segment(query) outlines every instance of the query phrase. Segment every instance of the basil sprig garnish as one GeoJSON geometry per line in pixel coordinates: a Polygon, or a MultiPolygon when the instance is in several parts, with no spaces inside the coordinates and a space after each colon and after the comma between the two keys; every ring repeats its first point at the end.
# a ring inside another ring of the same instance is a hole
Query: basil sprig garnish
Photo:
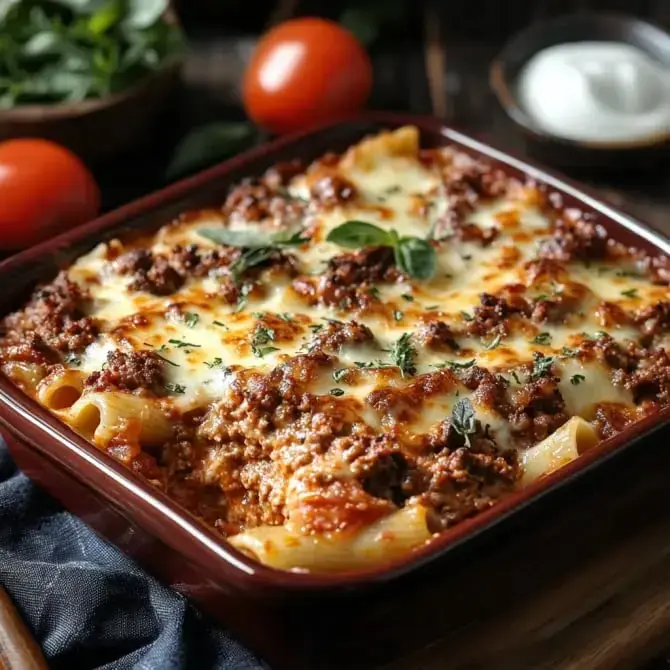
{"type": "Polygon", "coordinates": [[[265,247],[275,247],[298,246],[310,240],[303,236],[301,231],[270,231],[254,229],[246,229],[236,230],[223,227],[218,228],[202,228],[197,231],[199,235],[216,243],[239,248],[255,249],[265,247]]]}
{"type": "Polygon", "coordinates": [[[417,279],[429,279],[435,274],[437,263],[436,251],[428,240],[419,237],[411,236],[401,236],[393,229],[386,230],[367,222],[356,220],[350,220],[331,230],[326,239],[330,242],[346,248],[355,249],[372,246],[381,246],[393,248],[396,265],[404,274],[417,279]]]}
{"type": "Polygon", "coordinates": [[[244,249],[239,258],[233,262],[230,268],[235,284],[239,283],[242,276],[248,269],[262,264],[269,260],[274,252],[284,247],[299,246],[309,241],[308,237],[303,237],[303,231],[287,230],[280,231],[248,230],[233,230],[221,227],[222,228],[202,228],[197,231],[200,236],[217,243],[244,249]]]}

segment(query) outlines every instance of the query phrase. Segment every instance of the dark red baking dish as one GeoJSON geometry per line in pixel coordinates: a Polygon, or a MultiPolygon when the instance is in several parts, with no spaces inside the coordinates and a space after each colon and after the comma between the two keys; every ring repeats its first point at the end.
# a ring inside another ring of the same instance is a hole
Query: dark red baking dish
{"type": "MultiPolygon", "coordinates": [[[[276,571],[260,565],[228,546],[214,531],[187,513],[156,489],[86,442],[18,390],[6,378],[0,378],[0,421],[16,461],[35,481],[91,526],[234,631],[245,642],[277,668],[370,667],[440,638],[447,626],[456,626],[481,594],[473,582],[467,599],[455,586],[473,548],[488,552],[494,542],[514,542],[515,528],[544,507],[583,482],[583,473],[601,470],[605,462],[636,444],[648,444],[648,438],[668,424],[669,410],[650,417],[484,513],[435,538],[431,544],[390,566],[340,575],[301,574],[276,571]]],[[[6,287],[0,300],[0,314],[19,306],[37,281],[50,279],[58,269],[95,244],[129,229],[162,225],[185,209],[221,202],[228,186],[245,176],[257,174],[276,162],[296,157],[307,159],[345,148],[367,134],[409,123],[419,126],[424,147],[453,143],[471,154],[485,156],[514,175],[528,175],[562,194],[566,204],[594,214],[611,233],[626,244],[670,255],[670,243],[654,232],[554,176],[429,119],[376,113],[297,136],[281,139],[248,152],[221,165],[122,208],[80,228],[0,263],[0,282],[6,287]]]]}

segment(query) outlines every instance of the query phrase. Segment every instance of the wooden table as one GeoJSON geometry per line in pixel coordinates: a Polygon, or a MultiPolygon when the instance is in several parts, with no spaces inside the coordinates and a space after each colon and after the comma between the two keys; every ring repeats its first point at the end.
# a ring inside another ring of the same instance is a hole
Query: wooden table
{"type": "MultiPolygon", "coordinates": [[[[443,641],[435,647],[392,664],[393,670],[462,668],[594,670],[616,668],[667,667],[661,657],[670,643],[670,436],[668,432],[650,448],[636,451],[590,478],[568,497],[561,497],[537,518],[527,521],[483,555],[463,566],[462,581],[471,584],[481,602],[468,604],[459,625],[445,628],[443,641]],[[505,589],[499,586],[504,575],[505,589]]],[[[199,29],[192,32],[194,47],[185,71],[187,91],[164,118],[151,152],[140,151],[136,159],[99,171],[110,207],[162,184],[162,168],[176,139],[190,126],[212,120],[241,118],[239,103],[239,76],[254,39],[210,33],[199,29]]],[[[523,156],[527,147],[497,104],[488,86],[488,66],[503,39],[463,39],[447,30],[445,63],[448,98],[445,110],[445,121],[490,139],[500,146],[523,156]]],[[[423,45],[417,40],[376,47],[374,107],[430,113],[431,107],[425,75],[423,45]]],[[[604,195],[642,220],[670,235],[670,169],[651,173],[625,173],[607,177],[590,174],[572,175],[602,190],[604,195]]],[[[551,3],[537,2],[539,8],[551,3]]],[[[658,3],[659,12],[667,9],[658,3]]]]}

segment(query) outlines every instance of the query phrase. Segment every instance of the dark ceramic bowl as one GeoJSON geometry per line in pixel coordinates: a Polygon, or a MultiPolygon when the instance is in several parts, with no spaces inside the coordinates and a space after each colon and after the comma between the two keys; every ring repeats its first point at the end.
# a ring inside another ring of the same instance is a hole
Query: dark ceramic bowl
{"type": "Polygon", "coordinates": [[[585,13],[564,16],[549,21],[532,24],[511,39],[492,63],[490,71],[490,83],[500,103],[507,114],[526,137],[529,151],[542,160],[565,167],[591,167],[620,170],[635,167],[652,167],[670,156],[670,133],[663,133],[640,139],[621,142],[589,142],[561,138],[542,129],[525,111],[519,101],[517,87],[519,74],[531,58],[541,50],[561,43],[584,41],[614,41],[627,43],[641,50],[670,70],[670,34],[661,28],[636,18],[619,15],[585,13]]]}
{"type": "MultiPolygon", "coordinates": [[[[262,565],[234,549],[213,529],[191,515],[156,488],[87,442],[0,374],[0,425],[18,465],[35,481],[95,529],[232,630],[277,670],[372,669],[444,637],[499,605],[508,606],[512,597],[536,591],[536,579],[556,578],[561,568],[551,561],[557,548],[537,540],[508,571],[496,568],[494,549],[505,532],[507,547],[528,536],[519,530],[520,519],[537,518],[536,529],[552,524],[550,513],[562,495],[573,505],[578,487],[600,475],[600,488],[613,479],[606,468],[621,470],[628,479],[615,487],[617,496],[636,481],[621,464],[625,455],[667,444],[670,408],[642,420],[553,473],[542,478],[474,518],[466,520],[391,565],[340,574],[313,574],[278,571],[262,565]]],[[[657,254],[670,255],[669,241],[566,181],[445,126],[436,119],[378,113],[372,114],[263,145],[0,263],[0,316],[23,304],[36,282],[52,279],[58,270],[98,243],[130,231],[163,225],[188,208],[203,208],[220,202],[224,190],[244,177],[258,175],[276,163],[298,157],[308,162],[328,151],[342,151],[366,135],[411,123],[419,128],[423,148],[453,145],[474,156],[483,157],[512,176],[536,180],[560,195],[567,207],[579,208],[593,217],[621,242],[657,254]]],[[[605,508],[585,507],[589,524],[597,525],[612,512],[609,500],[605,508]]],[[[560,544],[574,550],[570,531],[560,544]]],[[[568,560],[559,554],[560,567],[568,560]]]]}

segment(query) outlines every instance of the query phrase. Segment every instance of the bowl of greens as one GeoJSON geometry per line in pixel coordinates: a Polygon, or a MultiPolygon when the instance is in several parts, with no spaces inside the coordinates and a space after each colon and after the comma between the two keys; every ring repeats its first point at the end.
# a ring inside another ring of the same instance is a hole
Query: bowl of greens
{"type": "Polygon", "coordinates": [[[98,161],[129,150],[148,133],[152,121],[165,103],[178,80],[184,52],[183,34],[168,0],[0,0],[0,139],[31,136],[49,139],[65,145],[89,161],[98,161]]]}

